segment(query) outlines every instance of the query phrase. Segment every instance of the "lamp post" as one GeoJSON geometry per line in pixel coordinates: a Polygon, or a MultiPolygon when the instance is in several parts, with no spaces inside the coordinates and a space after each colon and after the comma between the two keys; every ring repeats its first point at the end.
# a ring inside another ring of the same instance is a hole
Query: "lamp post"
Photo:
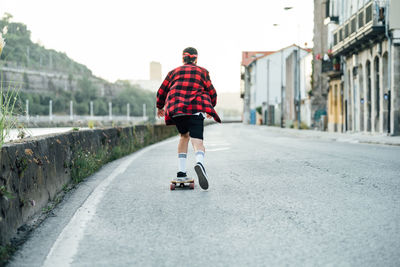
{"type": "Polygon", "coordinates": [[[267,59],[267,115],[265,119],[266,119],[265,123],[268,127],[270,124],[270,108],[269,110],[270,102],[270,69],[270,59],[267,59]]]}
{"type": "MultiPolygon", "coordinates": [[[[281,49],[280,54],[281,58],[280,59],[281,72],[280,70],[281,89],[281,112],[280,116],[281,118],[280,123],[280,127],[283,128],[283,122],[284,104],[284,94],[283,77],[283,65],[284,65],[283,61],[283,57],[284,49],[281,49]]],[[[273,24],[274,27],[278,27],[280,25],[278,24],[273,24]]],[[[289,9],[284,9],[287,10],[289,9]]]]}
{"type": "MultiPolygon", "coordinates": [[[[283,59],[284,61],[283,56],[284,50],[282,49],[280,54],[281,54],[281,92],[281,116],[280,127],[283,128],[284,126],[284,116],[283,118],[284,110],[284,94],[283,77],[283,66],[284,64],[283,59]]],[[[286,6],[282,9],[285,11],[287,11],[293,9],[293,7],[291,6],[286,6]]],[[[274,23],[273,26],[276,27],[281,26],[277,23],[274,23]]]]}

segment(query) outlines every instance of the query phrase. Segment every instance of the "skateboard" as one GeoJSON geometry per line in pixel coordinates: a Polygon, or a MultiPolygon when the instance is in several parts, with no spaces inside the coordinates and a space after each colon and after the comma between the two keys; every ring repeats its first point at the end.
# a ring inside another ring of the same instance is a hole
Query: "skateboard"
{"type": "Polygon", "coordinates": [[[175,190],[177,188],[182,188],[189,187],[190,189],[194,189],[194,179],[191,179],[183,180],[175,178],[175,179],[172,180],[170,186],[170,190],[175,190]]]}

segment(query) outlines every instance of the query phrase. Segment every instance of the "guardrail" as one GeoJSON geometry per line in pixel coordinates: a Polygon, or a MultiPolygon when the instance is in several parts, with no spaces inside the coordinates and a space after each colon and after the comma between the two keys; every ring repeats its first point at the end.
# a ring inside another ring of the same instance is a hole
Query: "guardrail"
{"type": "Polygon", "coordinates": [[[57,123],[58,122],[81,121],[108,121],[129,122],[147,122],[150,118],[147,116],[129,116],[131,117],[125,116],[87,116],[73,115],[72,117],[67,115],[63,115],[43,116],[37,115],[35,116],[18,116],[17,118],[19,122],[24,123],[29,123],[27,122],[36,123],[49,122],[53,122],[57,123]]]}

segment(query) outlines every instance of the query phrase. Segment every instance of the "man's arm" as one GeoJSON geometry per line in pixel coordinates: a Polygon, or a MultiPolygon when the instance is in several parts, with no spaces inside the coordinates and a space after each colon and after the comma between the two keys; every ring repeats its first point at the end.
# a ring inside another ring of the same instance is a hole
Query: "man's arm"
{"type": "Polygon", "coordinates": [[[205,84],[205,90],[209,93],[211,100],[212,106],[215,107],[217,103],[217,94],[215,89],[211,81],[208,71],[206,71],[205,84]]]}
{"type": "Polygon", "coordinates": [[[158,90],[157,95],[157,100],[156,104],[158,109],[163,109],[164,107],[166,98],[168,93],[170,89],[171,76],[171,72],[170,71],[158,90]]]}

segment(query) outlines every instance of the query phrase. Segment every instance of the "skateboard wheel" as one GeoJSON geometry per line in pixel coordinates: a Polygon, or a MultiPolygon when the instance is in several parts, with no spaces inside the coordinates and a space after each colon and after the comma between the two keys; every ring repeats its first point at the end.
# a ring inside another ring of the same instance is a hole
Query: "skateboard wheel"
{"type": "Polygon", "coordinates": [[[170,190],[175,190],[175,184],[171,183],[170,186],[170,190]]]}
{"type": "Polygon", "coordinates": [[[194,189],[194,183],[190,183],[189,187],[191,188],[189,189],[194,189]]]}

